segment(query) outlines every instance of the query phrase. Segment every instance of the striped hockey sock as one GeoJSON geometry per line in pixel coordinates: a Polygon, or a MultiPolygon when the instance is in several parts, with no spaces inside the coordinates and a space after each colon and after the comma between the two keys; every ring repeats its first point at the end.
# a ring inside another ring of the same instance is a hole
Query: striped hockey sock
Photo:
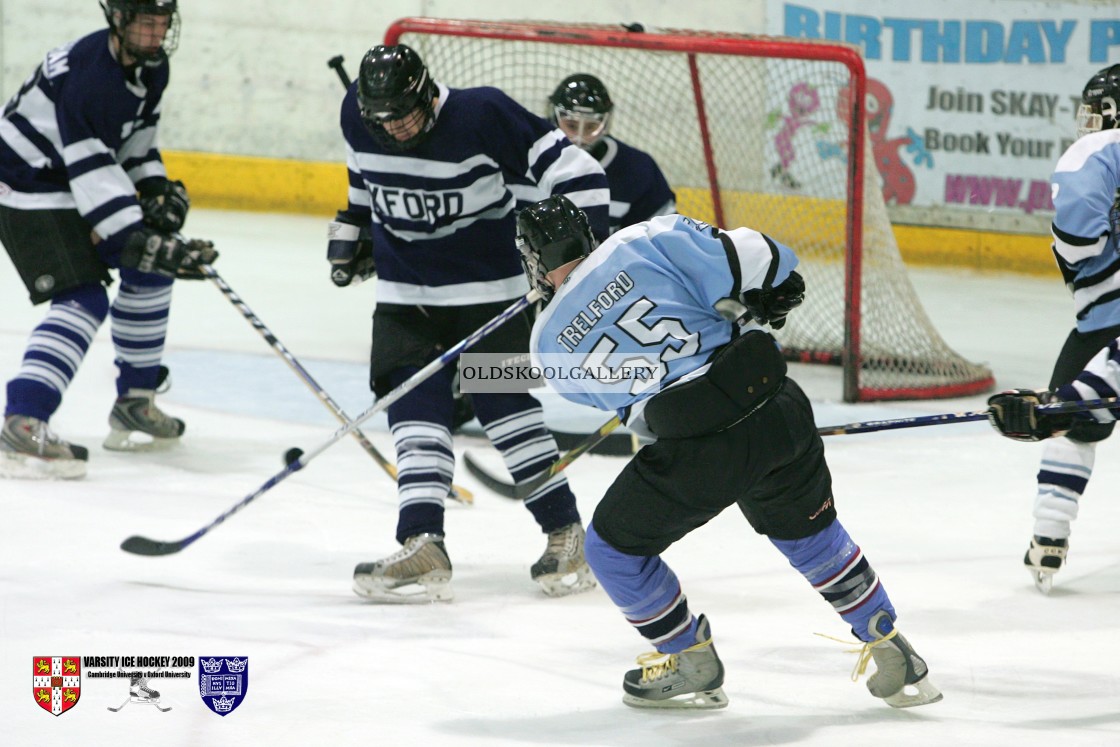
{"type": "Polygon", "coordinates": [[[791,565],[799,571],[850,626],[857,637],[865,641],[872,640],[868,630],[870,619],[881,610],[886,610],[893,621],[896,617],[894,609],[874,570],[837,519],[828,526],[812,536],[797,540],[778,540],[771,538],[772,543],[788,558],[791,565]]]}
{"type": "Polygon", "coordinates": [[[121,272],[122,283],[110,311],[112,336],[120,374],[117,381],[118,395],[123,396],[131,389],[155,390],[168,326],[172,292],[172,280],[123,268],[121,272]]]}
{"type": "Polygon", "coordinates": [[[7,386],[7,402],[5,415],[25,415],[47,422],[58,407],[64,394],[86,354],[95,335],[108,311],[108,300],[104,289],[98,285],[87,285],[62,294],[54,298],[45,317],[32,332],[19,370],[7,386]]]}
{"type": "Polygon", "coordinates": [[[697,620],[690,612],[687,600],[673,571],[659,556],[644,557],[625,554],[610,546],[595,530],[592,524],[587,527],[585,546],[585,557],[600,584],[631,625],[661,653],[678,653],[695,643],[697,620]]]}

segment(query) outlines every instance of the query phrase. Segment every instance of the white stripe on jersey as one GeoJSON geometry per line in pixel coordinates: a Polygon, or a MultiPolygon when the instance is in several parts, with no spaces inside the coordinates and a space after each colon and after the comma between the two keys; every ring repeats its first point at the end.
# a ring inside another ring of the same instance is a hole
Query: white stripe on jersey
{"type": "MultiPolygon", "coordinates": [[[[1053,248],[1067,263],[1072,264],[1094,257],[1100,256],[1104,250],[1107,242],[1107,236],[1101,236],[1095,243],[1086,245],[1071,245],[1061,240],[1056,234],[1052,234],[1053,238],[1053,248]]],[[[1082,304],[1076,307],[1082,309],[1082,304]]]]}
{"type": "Polygon", "coordinates": [[[609,199],[609,189],[594,189],[590,190],[580,190],[564,193],[564,195],[575,205],[582,208],[586,207],[604,205],[609,199]]]}
{"type": "Polygon", "coordinates": [[[66,163],[71,164],[75,163],[92,156],[100,154],[110,154],[108,147],[102,141],[95,138],[88,138],[83,140],[77,141],[62,149],[61,153],[66,163]]]}
{"type": "Polygon", "coordinates": [[[1109,293],[1116,291],[1120,286],[1120,276],[1113,275],[1099,282],[1093,283],[1091,286],[1073,291],[1073,306],[1079,311],[1109,293]]]}
{"type": "MultiPolygon", "coordinates": [[[[148,126],[133,132],[131,136],[123,143],[116,156],[115,160],[122,163],[130,159],[145,157],[152,150],[157,148],[157,132],[155,126],[148,126]]],[[[156,164],[163,166],[159,161],[144,165],[156,164]]]]}
{"type": "Polygon", "coordinates": [[[55,192],[51,193],[24,193],[10,192],[6,193],[0,189],[0,205],[16,209],[29,210],[62,209],[76,209],[75,201],[70,193],[55,192]]]}
{"type": "MultiPolygon", "coordinates": [[[[50,165],[50,159],[36,146],[29,140],[6,118],[0,118],[0,138],[18,155],[31,166],[38,168],[43,168],[50,165]]],[[[56,148],[60,147],[58,143],[54,143],[56,148]]]]}
{"type": "Polygon", "coordinates": [[[742,278],[742,291],[763,286],[767,274],[770,268],[772,255],[769,245],[758,231],[744,227],[722,232],[729,237],[735,247],[738,256],[742,278]]]}
{"type": "MultiPolygon", "coordinates": [[[[499,220],[510,212],[515,205],[516,199],[511,195],[505,202],[486,211],[465,217],[431,231],[403,231],[384,224],[375,210],[372,217],[373,222],[384,226],[385,230],[395,236],[407,241],[418,241],[442,238],[453,234],[462,229],[467,227],[480,220],[499,220]]],[[[497,174],[490,180],[500,184],[500,178],[497,174]]],[[[478,191],[472,191],[466,196],[473,197],[478,195],[478,191]]]]}
{"type": "Polygon", "coordinates": [[[359,189],[352,187],[348,187],[348,199],[351,204],[358,206],[364,207],[368,209],[372,207],[369,192],[365,189],[359,189]]]}
{"type": "Polygon", "coordinates": [[[1112,143],[1120,143],[1120,129],[1103,130],[1083,136],[1077,140],[1062,154],[1054,168],[1054,173],[1073,172],[1081,170],[1085,165],[1089,158],[1112,143]]]}
{"type": "Polygon", "coordinates": [[[495,160],[484,154],[478,154],[460,162],[451,162],[368,153],[357,153],[356,158],[357,170],[389,174],[400,174],[437,179],[451,179],[469,172],[473,169],[484,165],[499,171],[499,165],[495,160]]]}
{"type": "MultiPolygon", "coordinates": [[[[590,154],[577,147],[565,147],[558,158],[545,170],[538,183],[543,190],[547,190],[550,194],[556,192],[556,185],[572,179],[591,174],[601,170],[598,163],[590,154]]],[[[537,162],[542,154],[535,151],[547,137],[536,142],[530,154],[530,169],[537,162]]],[[[585,203],[602,205],[609,202],[609,188],[596,191],[601,195],[596,203],[585,203]]],[[[563,133],[558,130],[553,133],[563,137],[563,133]]],[[[551,139],[550,146],[554,145],[555,138],[551,139]]],[[[565,193],[570,199],[573,193],[565,193]]]]}
{"type": "Polygon", "coordinates": [[[376,297],[381,302],[413,305],[454,306],[463,305],[463,298],[470,298],[472,303],[478,304],[511,300],[524,295],[529,290],[524,273],[512,277],[496,281],[481,281],[439,286],[426,286],[388,281],[378,276],[376,288],[376,297]]]}

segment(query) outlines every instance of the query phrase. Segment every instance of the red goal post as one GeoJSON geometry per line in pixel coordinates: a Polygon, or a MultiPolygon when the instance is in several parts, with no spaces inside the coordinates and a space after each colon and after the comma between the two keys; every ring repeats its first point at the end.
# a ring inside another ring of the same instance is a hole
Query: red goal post
{"type": "Polygon", "coordinates": [[[610,25],[405,18],[393,23],[384,35],[386,44],[405,43],[420,52],[434,78],[452,87],[497,86],[533,112],[548,115],[547,97],[563,77],[581,71],[603,79],[615,103],[611,134],[653,155],[676,193],[679,212],[727,228],[747,225],[791,246],[798,253],[807,285],[806,299],[777,334],[790,360],[843,365],[843,397],[847,402],[967,396],[993,387],[991,370],[965,360],[944,342],[922,308],[900,257],[881,192],[868,134],[865,107],[866,71],[857,49],[849,45],[800,39],[676,30],[647,33],[610,25]]]}

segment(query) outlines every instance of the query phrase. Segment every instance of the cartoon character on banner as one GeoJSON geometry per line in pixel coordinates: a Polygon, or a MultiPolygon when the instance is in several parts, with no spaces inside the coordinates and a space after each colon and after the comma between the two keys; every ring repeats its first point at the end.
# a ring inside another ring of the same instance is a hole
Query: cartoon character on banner
{"type": "MultiPolygon", "coordinates": [[[[933,160],[920,135],[908,127],[906,136],[891,139],[887,139],[893,107],[893,97],[888,87],[879,80],[867,78],[866,117],[873,156],[881,178],[883,198],[886,204],[905,205],[912,203],[916,189],[914,174],[903,160],[899,151],[905,145],[907,152],[913,153],[914,166],[925,164],[927,168],[932,168],[933,160]]],[[[851,91],[846,85],[839,93],[837,99],[837,110],[842,120],[847,120],[851,105],[850,101],[851,91]]]]}
{"type": "Polygon", "coordinates": [[[800,183],[790,174],[790,168],[797,155],[794,143],[794,136],[802,127],[813,126],[815,132],[823,134],[829,130],[829,123],[817,122],[809,117],[820,109],[820,97],[816,88],[805,82],[799,82],[790,89],[787,101],[789,113],[784,113],[779,110],[773,110],[768,115],[767,130],[771,129],[780,124],[780,128],[773,140],[779,160],[771,169],[770,176],[790,189],[799,189],[800,183]]]}

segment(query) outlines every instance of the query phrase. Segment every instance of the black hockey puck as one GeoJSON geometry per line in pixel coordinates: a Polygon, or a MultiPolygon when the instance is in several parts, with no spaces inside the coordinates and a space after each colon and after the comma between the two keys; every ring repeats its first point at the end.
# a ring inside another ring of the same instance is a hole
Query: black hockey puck
{"type": "Polygon", "coordinates": [[[298,461],[303,456],[304,452],[297,447],[294,447],[285,452],[284,457],[284,461],[285,465],[290,465],[298,461]]]}

